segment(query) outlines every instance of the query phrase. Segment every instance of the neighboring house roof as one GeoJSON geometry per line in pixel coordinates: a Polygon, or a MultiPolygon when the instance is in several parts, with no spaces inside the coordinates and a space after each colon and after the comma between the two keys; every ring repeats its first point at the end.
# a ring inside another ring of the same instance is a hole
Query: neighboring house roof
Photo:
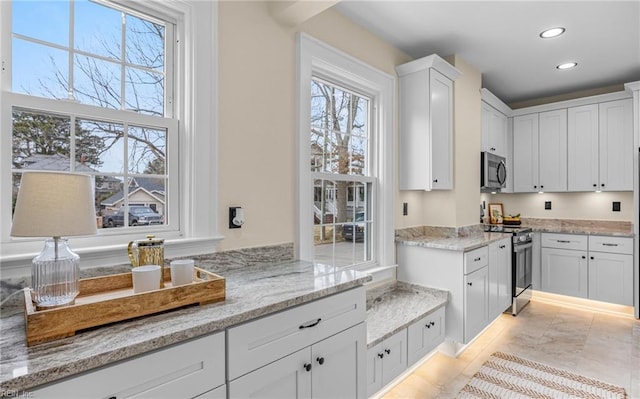
{"type": "MultiPolygon", "coordinates": [[[[58,154],[51,155],[37,154],[24,159],[22,163],[22,169],[29,170],[60,171],[70,171],[70,164],[69,157],[58,154]]],[[[97,171],[88,166],[76,161],[75,164],[75,171],[80,172],[95,172],[97,171]]]]}
{"type": "MultiPolygon", "coordinates": [[[[159,202],[164,203],[165,198],[164,183],[164,179],[148,177],[137,177],[132,179],[127,191],[129,197],[141,190],[159,202]]],[[[102,201],[100,205],[107,206],[113,206],[124,199],[124,191],[119,191],[110,197],[102,201]]]]}

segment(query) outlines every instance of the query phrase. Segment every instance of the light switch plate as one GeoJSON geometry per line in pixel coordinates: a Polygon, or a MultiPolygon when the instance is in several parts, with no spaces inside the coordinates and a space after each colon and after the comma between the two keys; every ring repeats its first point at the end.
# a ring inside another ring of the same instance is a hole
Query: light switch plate
{"type": "Polygon", "coordinates": [[[551,201],[545,201],[545,210],[551,210],[552,208],[552,206],[551,201]]]}
{"type": "Polygon", "coordinates": [[[620,212],[621,210],[621,203],[618,201],[614,201],[612,204],[612,211],[615,212],[620,212]]]}

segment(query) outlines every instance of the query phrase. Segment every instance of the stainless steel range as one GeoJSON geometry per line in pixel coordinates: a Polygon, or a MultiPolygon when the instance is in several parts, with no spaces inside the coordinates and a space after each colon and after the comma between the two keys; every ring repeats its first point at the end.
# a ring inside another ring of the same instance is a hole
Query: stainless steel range
{"type": "Polygon", "coordinates": [[[505,233],[512,235],[512,301],[511,312],[513,316],[516,316],[524,306],[528,304],[531,298],[532,282],[532,257],[533,235],[532,229],[524,227],[514,226],[489,226],[485,227],[485,231],[505,233]]]}

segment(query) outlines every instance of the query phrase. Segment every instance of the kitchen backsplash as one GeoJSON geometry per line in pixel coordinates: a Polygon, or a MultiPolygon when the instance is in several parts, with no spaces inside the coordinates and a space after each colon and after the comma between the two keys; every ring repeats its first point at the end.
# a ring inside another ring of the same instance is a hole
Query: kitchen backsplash
{"type": "MultiPolygon", "coordinates": [[[[215,273],[223,274],[228,270],[249,267],[290,260],[294,259],[294,247],[292,243],[269,246],[223,251],[210,254],[187,257],[195,260],[196,266],[215,273]]],[[[23,276],[14,278],[0,279],[0,301],[4,301],[9,295],[30,285],[31,276],[23,276]]],[[[87,278],[129,272],[132,267],[128,264],[114,266],[89,268],[81,270],[81,278],[87,278]]],[[[23,295],[15,295],[0,306],[0,315],[3,316],[23,311],[24,307],[23,295]]],[[[172,259],[166,259],[165,264],[167,267],[172,259]]]]}

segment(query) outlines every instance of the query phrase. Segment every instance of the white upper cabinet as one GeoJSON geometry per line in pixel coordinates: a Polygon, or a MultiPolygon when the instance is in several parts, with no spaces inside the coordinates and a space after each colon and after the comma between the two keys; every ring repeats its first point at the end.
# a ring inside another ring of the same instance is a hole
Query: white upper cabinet
{"type": "Polygon", "coordinates": [[[514,192],[538,192],[542,191],[553,192],[567,191],[567,113],[566,109],[557,110],[517,116],[513,118],[514,172],[514,192]]]}
{"type": "Polygon", "coordinates": [[[538,125],[539,121],[538,113],[513,117],[513,162],[514,192],[538,192],[539,173],[538,166],[539,158],[538,153],[539,149],[538,144],[538,125]]]}
{"type": "Polygon", "coordinates": [[[567,190],[567,109],[563,109],[554,111],[542,112],[539,115],[539,191],[552,192],[561,192],[567,190]]]}
{"type": "Polygon", "coordinates": [[[619,100],[568,108],[568,191],[633,191],[633,155],[632,100],[628,99],[619,100]]]}
{"type": "Polygon", "coordinates": [[[599,127],[600,165],[599,182],[601,190],[616,191],[633,191],[633,158],[634,154],[632,98],[599,104],[599,127]]]}
{"type": "Polygon", "coordinates": [[[399,78],[399,127],[400,131],[399,146],[399,186],[401,190],[447,190],[453,188],[453,82],[461,73],[437,55],[432,55],[395,67],[399,78]]]}
{"type": "Polygon", "coordinates": [[[508,117],[502,113],[483,101],[482,104],[482,150],[488,152],[507,158],[509,157],[507,134],[508,134],[507,127],[508,117]]]}
{"type": "Polygon", "coordinates": [[[598,104],[591,104],[578,107],[573,107],[568,109],[568,191],[591,191],[596,190],[599,185],[599,169],[598,114],[598,104]]]}

